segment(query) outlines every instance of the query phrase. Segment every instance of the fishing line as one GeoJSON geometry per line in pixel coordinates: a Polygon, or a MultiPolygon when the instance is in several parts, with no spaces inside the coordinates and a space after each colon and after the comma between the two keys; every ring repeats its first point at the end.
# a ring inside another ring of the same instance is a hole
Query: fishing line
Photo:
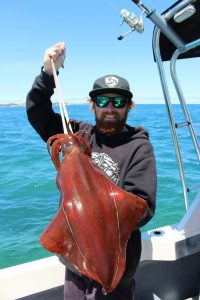
{"type": "Polygon", "coordinates": [[[73,132],[72,129],[69,119],[68,112],[67,112],[65,104],[63,99],[61,90],[58,78],[55,67],[54,62],[52,58],[53,57],[50,57],[53,74],[55,84],[58,98],[59,105],[62,122],[64,134],[68,134],[68,130],[69,128],[70,132],[73,132]]]}

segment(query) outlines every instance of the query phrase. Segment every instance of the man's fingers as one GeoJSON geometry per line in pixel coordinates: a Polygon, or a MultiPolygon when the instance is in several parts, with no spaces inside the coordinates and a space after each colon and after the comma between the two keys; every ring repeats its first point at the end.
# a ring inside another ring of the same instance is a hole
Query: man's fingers
{"type": "Polygon", "coordinates": [[[65,46],[64,42],[60,42],[49,48],[45,51],[44,60],[44,70],[49,73],[52,73],[50,59],[52,58],[54,62],[55,66],[57,70],[63,65],[65,58],[65,46]]]}
{"type": "Polygon", "coordinates": [[[58,57],[63,55],[65,58],[65,51],[63,49],[57,48],[53,47],[55,48],[50,48],[47,50],[45,55],[50,58],[54,58],[53,59],[55,62],[58,58],[58,57]]]}

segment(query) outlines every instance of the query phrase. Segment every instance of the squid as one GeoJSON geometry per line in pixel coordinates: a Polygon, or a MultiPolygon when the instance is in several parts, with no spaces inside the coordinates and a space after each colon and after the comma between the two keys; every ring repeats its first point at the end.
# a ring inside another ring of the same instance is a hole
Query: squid
{"type": "Polygon", "coordinates": [[[127,192],[120,188],[96,165],[92,162],[90,145],[79,133],[59,134],[50,137],[47,143],[49,153],[56,168],[57,172],[56,182],[61,195],[61,203],[55,216],[40,237],[40,242],[45,249],[56,254],[64,257],[77,271],[100,284],[104,294],[112,292],[117,286],[125,271],[127,243],[132,233],[142,219],[147,209],[147,201],[138,196],[127,192]]]}

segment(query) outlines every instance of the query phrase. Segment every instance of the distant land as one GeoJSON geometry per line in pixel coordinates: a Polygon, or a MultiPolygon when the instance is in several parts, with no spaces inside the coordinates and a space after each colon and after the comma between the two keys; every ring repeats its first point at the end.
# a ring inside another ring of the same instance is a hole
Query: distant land
{"type": "Polygon", "coordinates": [[[5,104],[0,104],[0,107],[17,107],[17,106],[21,107],[25,106],[25,103],[18,103],[20,104],[16,103],[7,103],[5,104]]]}
{"type": "MultiPolygon", "coordinates": [[[[20,100],[10,100],[10,102],[8,98],[8,100],[0,100],[0,107],[25,107],[26,105],[26,103],[24,102],[20,102],[20,100]]],[[[75,98],[71,98],[63,99],[65,105],[78,105],[87,104],[87,97],[73,97],[75,98]]],[[[54,98],[51,98],[53,106],[58,106],[59,104],[58,99],[54,98]]]]}
{"type": "MultiPolygon", "coordinates": [[[[137,105],[148,104],[165,104],[165,102],[163,96],[160,96],[156,97],[137,97],[134,99],[133,99],[136,103],[137,105]]],[[[88,105],[87,100],[87,98],[70,98],[66,100],[64,100],[65,105],[69,106],[70,105],[88,105]]],[[[0,103],[0,107],[24,107],[26,106],[25,102],[23,103],[18,103],[18,100],[16,104],[15,102],[0,103]]],[[[200,104],[200,97],[199,97],[189,96],[191,97],[186,97],[186,102],[188,105],[193,104],[200,104]]],[[[178,101],[177,97],[171,97],[171,100],[172,104],[179,104],[179,99],[178,101]]],[[[52,101],[52,105],[54,106],[58,106],[59,104],[59,102],[55,101],[56,99],[52,101]]]]}
{"type": "MultiPolygon", "coordinates": [[[[24,103],[7,103],[3,104],[0,104],[0,107],[24,107],[27,105],[24,103]]],[[[88,105],[88,103],[74,103],[64,102],[65,105],[88,105]]],[[[53,102],[52,105],[55,106],[59,106],[59,103],[57,102],[53,102]]]]}

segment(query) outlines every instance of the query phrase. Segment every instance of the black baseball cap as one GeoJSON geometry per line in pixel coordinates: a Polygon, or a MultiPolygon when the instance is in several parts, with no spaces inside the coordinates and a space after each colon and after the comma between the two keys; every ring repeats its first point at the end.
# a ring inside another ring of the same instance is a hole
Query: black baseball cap
{"type": "Polygon", "coordinates": [[[89,96],[92,98],[98,95],[109,92],[118,93],[123,95],[130,99],[133,97],[133,94],[131,93],[129,84],[127,80],[117,75],[107,75],[99,78],[94,82],[92,91],[89,92],[89,96]]]}

